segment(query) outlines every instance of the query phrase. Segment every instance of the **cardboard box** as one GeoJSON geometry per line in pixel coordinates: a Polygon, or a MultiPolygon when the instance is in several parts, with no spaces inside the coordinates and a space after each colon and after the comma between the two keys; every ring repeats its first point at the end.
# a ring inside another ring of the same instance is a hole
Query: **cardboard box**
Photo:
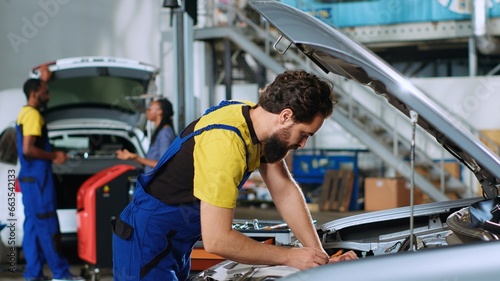
{"type": "Polygon", "coordinates": [[[444,168],[446,171],[450,173],[450,175],[460,180],[461,178],[461,173],[460,164],[457,162],[444,162],[444,168]]]}
{"type": "MultiPolygon", "coordinates": [[[[461,164],[457,162],[452,161],[450,162],[443,162],[444,169],[452,176],[461,181],[461,164]]],[[[420,204],[434,202],[433,200],[419,190],[417,185],[417,187],[415,190],[415,204],[420,204]]],[[[429,178],[429,171],[422,167],[415,167],[416,172],[424,177],[429,178]]],[[[439,190],[441,189],[441,180],[437,175],[433,179],[429,179],[434,186],[436,186],[436,189],[439,190]]],[[[446,195],[454,200],[461,198],[457,194],[453,192],[449,192],[445,190],[446,195]]],[[[440,161],[435,163],[438,165],[441,165],[440,161]]]]}
{"type": "MultiPolygon", "coordinates": [[[[364,187],[365,197],[365,211],[374,211],[406,206],[410,206],[410,189],[406,186],[406,182],[404,179],[396,178],[366,178],[364,187]]],[[[419,190],[415,189],[414,198],[414,204],[419,204],[421,201],[422,194],[419,190]]]]}
{"type": "Polygon", "coordinates": [[[479,138],[483,143],[495,153],[499,152],[497,150],[500,145],[500,130],[496,129],[492,129],[490,130],[480,130],[481,135],[482,134],[479,138]]]}
{"type": "MultiPolygon", "coordinates": [[[[457,162],[444,162],[443,165],[444,170],[446,171],[452,176],[458,179],[459,181],[461,178],[461,168],[459,163],[457,162]]],[[[425,177],[428,177],[429,173],[429,171],[422,167],[417,166],[415,169],[416,172],[425,177]]],[[[433,184],[437,186],[438,188],[440,185],[440,179],[435,179],[434,181],[433,179],[433,184]]],[[[442,165],[439,161],[435,163],[438,166],[442,165]]]]}

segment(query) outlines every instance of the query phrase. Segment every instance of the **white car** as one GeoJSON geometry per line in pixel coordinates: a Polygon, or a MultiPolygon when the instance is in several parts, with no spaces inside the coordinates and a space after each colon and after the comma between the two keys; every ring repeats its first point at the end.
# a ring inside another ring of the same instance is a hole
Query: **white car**
{"type": "MultiPolygon", "coordinates": [[[[159,72],[157,67],[128,59],[108,57],[79,57],[62,59],[49,63],[49,69],[52,73],[49,85],[51,99],[46,109],[42,111],[48,127],[50,142],[56,149],[66,151],[71,158],[62,165],[53,165],[58,204],[58,213],[63,240],[76,240],[77,224],[76,203],[78,189],[89,177],[102,170],[118,164],[131,164],[142,170],[135,162],[116,159],[115,150],[125,148],[143,157],[149,146],[149,140],[144,132],[147,126],[145,111],[147,101],[155,94],[155,79],[159,72]]],[[[16,139],[15,123],[20,107],[0,110],[4,113],[9,112],[10,117],[3,114],[2,118],[8,118],[11,122],[7,128],[0,128],[0,179],[4,184],[4,188],[0,193],[0,225],[6,224],[1,233],[1,243],[9,248],[22,247],[24,217],[22,199],[18,186],[14,184],[19,168],[16,139]]],[[[28,77],[35,78],[40,76],[39,67],[35,67],[28,77]]],[[[11,91],[10,94],[25,95],[21,92],[11,91]]],[[[13,105],[4,102],[1,107],[13,105]]]]}

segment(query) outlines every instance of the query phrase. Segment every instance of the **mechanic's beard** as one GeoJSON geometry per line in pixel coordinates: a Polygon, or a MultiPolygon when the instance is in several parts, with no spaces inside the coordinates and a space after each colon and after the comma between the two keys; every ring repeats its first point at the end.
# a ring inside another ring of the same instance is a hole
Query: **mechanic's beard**
{"type": "Polygon", "coordinates": [[[278,162],[284,158],[288,153],[291,148],[287,144],[283,139],[288,139],[290,135],[288,128],[286,128],[272,134],[270,138],[265,142],[264,149],[264,154],[265,158],[268,163],[274,163],[278,162]]]}
{"type": "Polygon", "coordinates": [[[38,103],[40,108],[39,109],[41,110],[46,109],[48,102],[48,100],[44,100],[39,97],[38,99],[38,103]]]}

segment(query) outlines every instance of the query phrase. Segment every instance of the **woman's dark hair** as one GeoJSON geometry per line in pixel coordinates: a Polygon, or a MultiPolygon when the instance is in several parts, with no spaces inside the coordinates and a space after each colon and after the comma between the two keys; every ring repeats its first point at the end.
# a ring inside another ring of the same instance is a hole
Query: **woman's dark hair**
{"type": "Polygon", "coordinates": [[[158,103],[162,111],[162,118],[159,125],[155,129],[151,138],[151,144],[154,143],[159,132],[165,125],[167,125],[171,126],[175,134],[175,130],[173,124],[173,107],[171,103],[168,99],[164,98],[159,99],[153,101],[158,103]]]}
{"type": "Polygon", "coordinates": [[[41,79],[37,79],[31,78],[27,80],[26,81],[23,86],[23,90],[26,96],[27,100],[29,100],[29,96],[31,92],[39,90],[42,83],[42,81],[41,79]]]}
{"type": "Polygon", "coordinates": [[[288,70],[283,73],[278,75],[273,82],[268,85],[265,89],[261,90],[259,100],[257,106],[260,106],[267,111],[273,113],[278,114],[284,109],[288,108],[292,110],[294,115],[294,121],[298,123],[311,123],[317,114],[321,114],[325,118],[330,116],[333,111],[333,107],[337,102],[333,96],[333,85],[315,75],[308,73],[303,70],[298,70],[292,71],[288,70]]]}

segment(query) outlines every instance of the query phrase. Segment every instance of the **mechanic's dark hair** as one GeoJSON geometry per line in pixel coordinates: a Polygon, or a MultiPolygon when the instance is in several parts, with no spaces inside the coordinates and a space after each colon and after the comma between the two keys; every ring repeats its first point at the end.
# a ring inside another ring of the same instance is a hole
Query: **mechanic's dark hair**
{"type": "Polygon", "coordinates": [[[278,75],[273,82],[268,85],[265,89],[259,91],[260,95],[257,106],[260,106],[267,111],[273,113],[278,114],[284,109],[288,108],[292,110],[294,115],[294,121],[298,123],[308,123],[312,122],[315,116],[319,113],[325,118],[329,117],[333,111],[333,107],[338,101],[333,98],[333,84],[326,81],[313,74],[308,73],[303,70],[298,70],[292,71],[288,70],[283,73],[278,75]]]}
{"type": "Polygon", "coordinates": [[[158,102],[162,111],[162,118],[159,125],[158,126],[152,134],[151,143],[154,143],[159,132],[165,125],[167,125],[171,126],[175,134],[175,130],[173,124],[173,107],[171,103],[168,99],[164,98],[162,98],[154,100],[154,102],[158,102]]]}
{"type": "Polygon", "coordinates": [[[40,79],[30,78],[25,82],[23,86],[23,90],[26,96],[27,100],[29,100],[29,96],[31,92],[39,90],[41,85],[43,81],[40,79]]]}

